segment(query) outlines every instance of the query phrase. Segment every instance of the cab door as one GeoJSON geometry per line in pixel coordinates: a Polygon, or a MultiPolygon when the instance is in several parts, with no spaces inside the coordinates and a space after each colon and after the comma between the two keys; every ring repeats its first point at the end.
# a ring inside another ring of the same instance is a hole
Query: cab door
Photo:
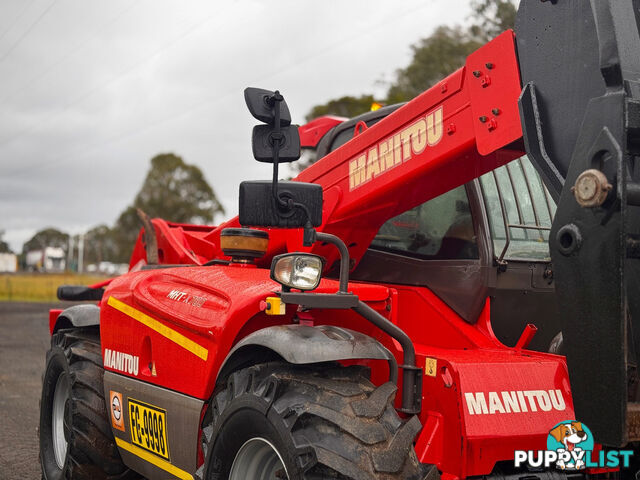
{"type": "Polygon", "coordinates": [[[556,206],[528,159],[524,156],[461,187],[456,188],[386,221],[382,226],[353,274],[351,279],[389,284],[427,287],[467,322],[475,323],[489,296],[491,300],[491,319],[494,332],[500,341],[509,346],[514,346],[526,325],[531,323],[540,328],[529,347],[541,351],[547,351],[552,340],[560,330],[548,245],[548,235],[556,206]]]}
{"type": "Polygon", "coordinates": [[[491,300],[491,319],[494,333],[505,345],[514,346],[527,323],[535,324],[539,329],[529,348],[540,351],[548,351],[551,341],[560,331],[560,321],[553,280],[553,273],[548,244],[548,237],[556,206],[530,161],[525,156],[484,175],[474,182],[479,185],[485,219],[481,221],[488,225],[494,267],[488,279],[488,289],[491,300]]]}

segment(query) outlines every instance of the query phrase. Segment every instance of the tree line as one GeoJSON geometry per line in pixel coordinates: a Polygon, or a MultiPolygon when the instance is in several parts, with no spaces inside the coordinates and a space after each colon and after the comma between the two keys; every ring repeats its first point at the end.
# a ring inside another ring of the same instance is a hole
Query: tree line
{"type": "MultiPolygon", "coordinates": [[[[136,209],[141,209],[151,217],[160,217],[171,222],[203,224],[212,223],[217,214],[224,214],[225,210],[199,168],[184,162],[182,158],[172,153],[158,155],[152,158],[150,167],[142,186],[131,204],[119,216],[114,225],[100,224],[88,230],[84,235],[84,264],[105,262],[124,263],[128,262],[141,225],[136,209]]],[[[70,243],[70,235],[55,228],[49,227],[39,231],[23,245],[21,255],[25,255],[29,251],[41,249],[45,247],[60,247],[67,253],[70,243]]],[[[0,230],[0,253],[10,252],[8,244],[2,240],[2,233],[0,230]]],[[[77,246],[81,236],[77,235],[72,240],[77,246]]]]}

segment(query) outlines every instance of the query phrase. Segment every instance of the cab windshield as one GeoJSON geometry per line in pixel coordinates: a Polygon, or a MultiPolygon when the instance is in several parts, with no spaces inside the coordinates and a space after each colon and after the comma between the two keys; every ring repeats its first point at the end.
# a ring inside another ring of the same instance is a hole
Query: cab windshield
{"type": "MultiPolygon", "coordinates": [[[[556,207],[554,202],[528,158],[524,156],[480,177],[479,184],[488,219],[496,260],[550,261],[548,244],[549,232],[556,207]]],[[[467,188],[463,185],[428,201],[390,219],[383,224],[371,244],[370,248],[426,260],[475,259],[479,257],[475,227],[468,199],[467,188]]]]}

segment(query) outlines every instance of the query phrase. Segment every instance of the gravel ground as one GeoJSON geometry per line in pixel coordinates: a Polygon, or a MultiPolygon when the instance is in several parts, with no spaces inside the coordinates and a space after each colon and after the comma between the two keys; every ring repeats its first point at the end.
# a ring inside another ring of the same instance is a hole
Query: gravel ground
{"type": "Polygon", "coordinates": [[[39,480],[41,476],[38,454],[38,440],[37,431],[39,415],[39,401],[41,393],[41,378],[45,362],[45,354],[49,347],[48,310],[59,304],[0,302],[0,480],[39,480]]]}

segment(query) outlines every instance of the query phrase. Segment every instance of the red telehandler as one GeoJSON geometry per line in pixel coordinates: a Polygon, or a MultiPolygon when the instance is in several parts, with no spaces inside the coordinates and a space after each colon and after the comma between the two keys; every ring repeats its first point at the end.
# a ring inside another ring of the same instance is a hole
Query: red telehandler
{"type": "Polygon", "coordinates": [[[41,403],[40,459],[45,480],[118,479],[380,479],[491,478],[500,479],[633,478],[637,472],[640,413],[638,398],[640,212],[640,173],[635,163],[640,151],[640,0],[521,0],[514,31],[505,32],[470,55],[464,66],[407,104],[350,124],[331,120],[297,129],[280,92],[246,88],[244,97],[252,115],[264,124],[254,127],[252,147],[256,160],[274,163],[273,180],[241,183],[239,217],[216,227],[175,224],[141,215],[144,227],[132,254],[130,273],[93,287],[59,287],[60,299],[94,301],[50,312],[51,348],[47,355],[41,403]],[[278,164],[299,158],[301,130],[304,141],[327,153],[292,181],[278,181],[278,164]],[[528,259],[522,242],[534,239],[543,252],[548,242],[551,258],[528,259]],[[498,334],[497,324],[518,327],[518,333],[498,334]],[[549,322],[547,305],[557,301],[556,321],[549,322]],[[473,188],[494,203],[469,200],[473,188]],[[530,160],[547,187],[534,183],[530,160]],[[496,208],[503,212],[503,224],[491,222],[496,208]],[[557,201],[551,229],[544,229],[543,215],[550,219],[557,201]],[[501,188],[510,181],[510,196],[501,188]]]}

